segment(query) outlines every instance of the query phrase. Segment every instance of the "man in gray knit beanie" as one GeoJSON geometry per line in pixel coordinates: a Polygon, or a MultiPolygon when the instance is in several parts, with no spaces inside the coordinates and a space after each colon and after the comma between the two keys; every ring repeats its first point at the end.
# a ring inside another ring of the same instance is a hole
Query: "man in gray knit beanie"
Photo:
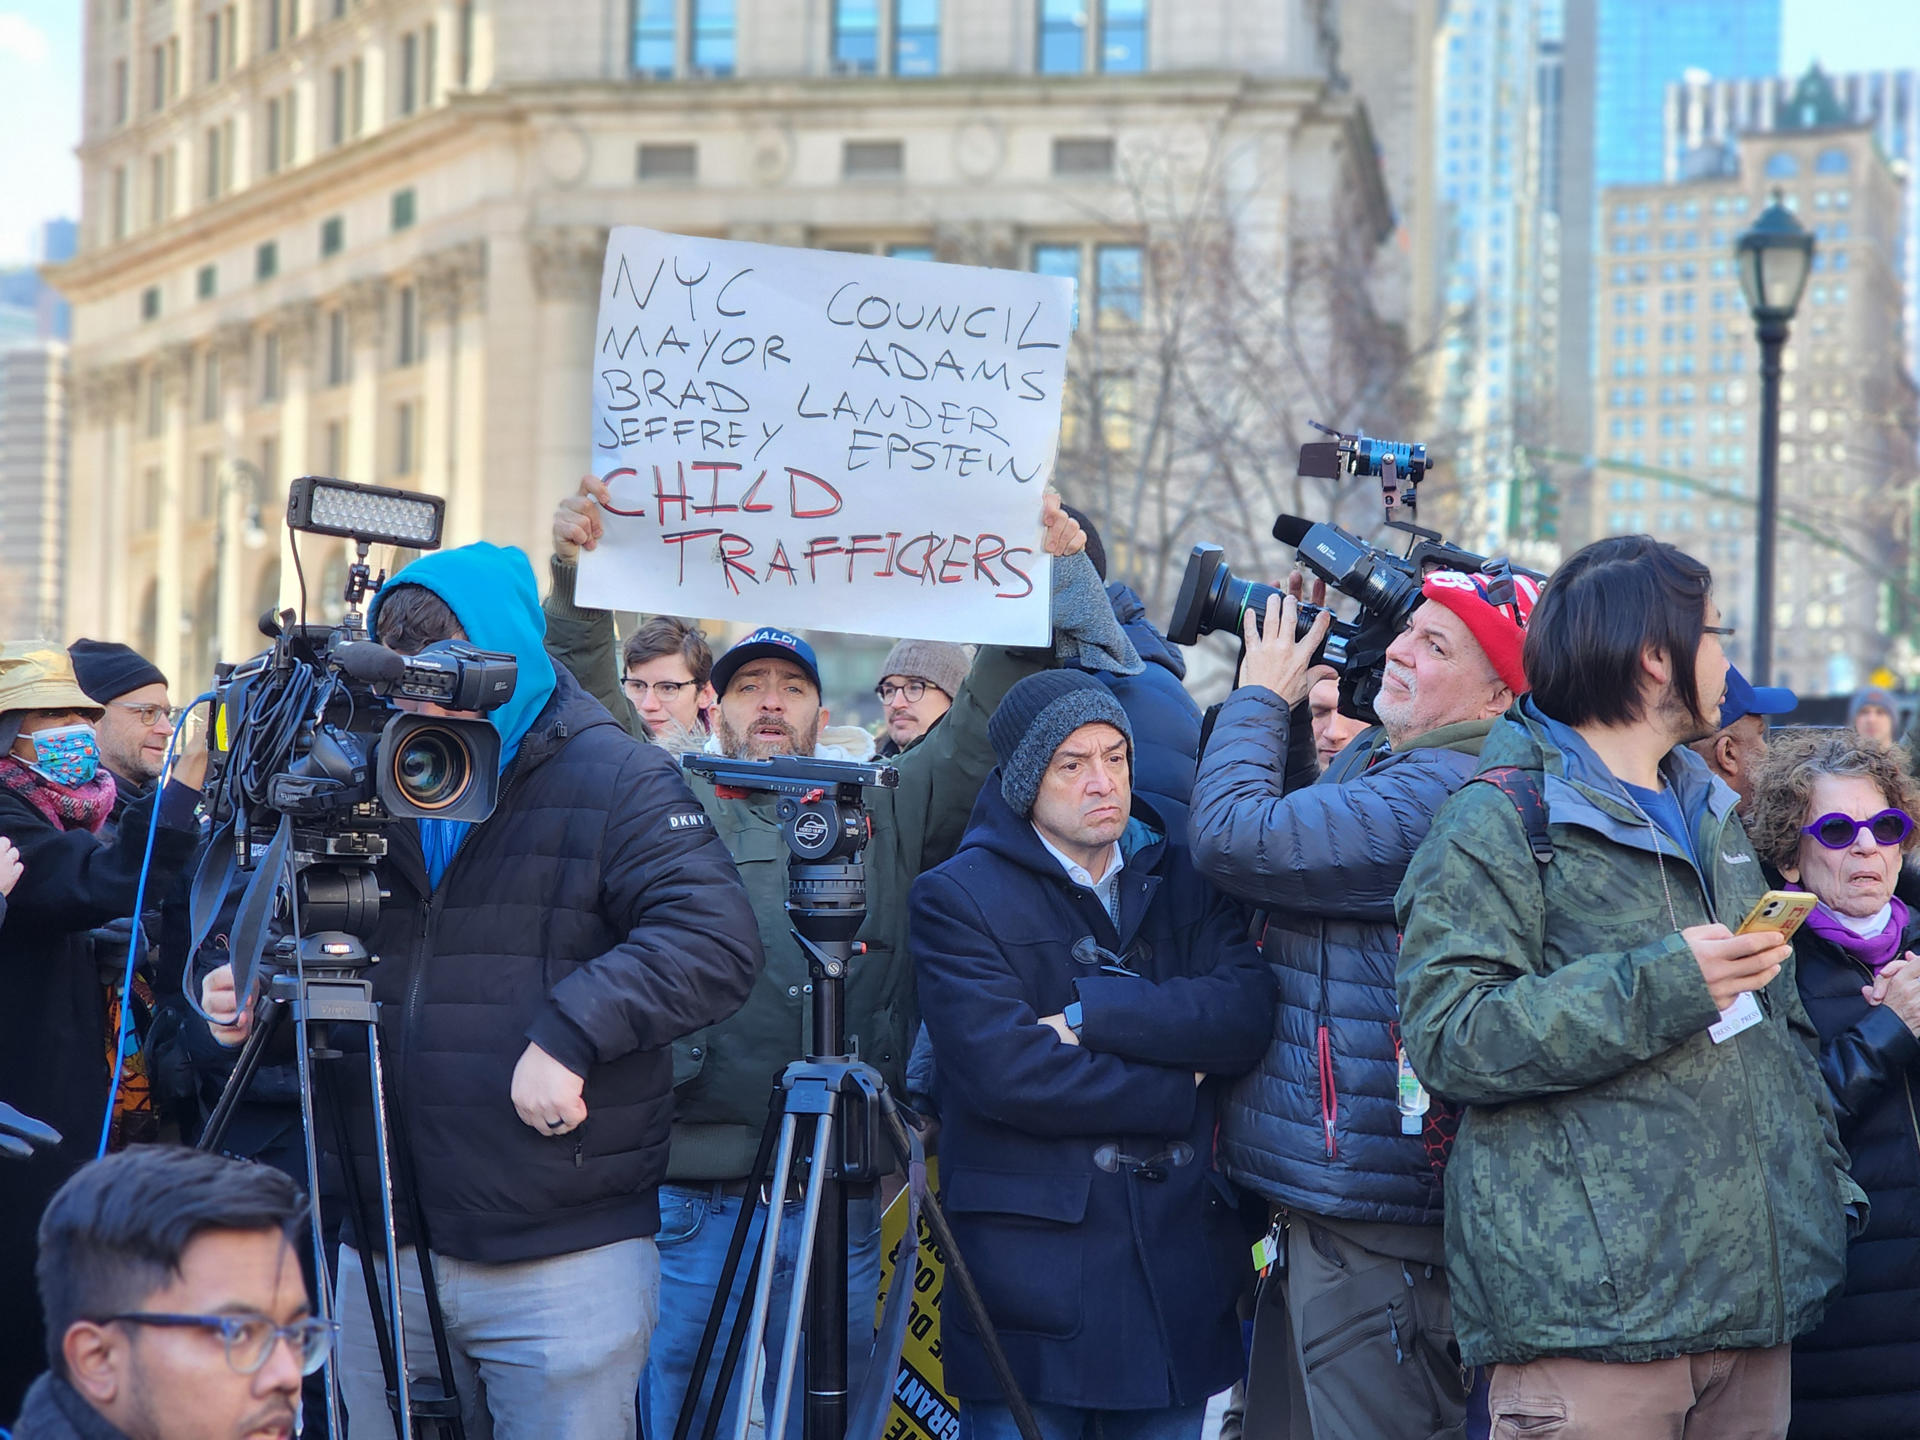
{"type": "Polygon", "coordinates": [[[883,664],[881,678],[875,688],[885,716],[886,736],[879,753],[884,758],[900,753],[929,731],[949,710],[971,666],[973,657],[967,646],[944,642],[904,639],[894,644],[883,664]]]}
{"type": "Polygon", "coordinates": [[[989,721],[988,735],[1000,764],[1002,796],[1021,817],[1035,818],[1036,802],[1056,754],[1071,740],[1092,754],[1125,745],[1116,821],[1109,819],[1102,808],[1100,830],[1112,829],[1100,848],[1118,839],[1130,814],[1130,785],[1127,781],[1134,739],[1130,721],[1110,690],[1089,674],[1074,670],[1050,670],[1024,678],[1009,690],[989,721]]]}

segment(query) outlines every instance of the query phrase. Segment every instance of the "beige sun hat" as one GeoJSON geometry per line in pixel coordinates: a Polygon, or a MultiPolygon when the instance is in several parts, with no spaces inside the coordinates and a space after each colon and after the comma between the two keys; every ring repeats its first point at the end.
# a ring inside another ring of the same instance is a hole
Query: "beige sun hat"
{"type": "Polygon", "coordinates": [[[79,684],[67,651],[43,639],[0,644],[0,714],[31,710],[80,711],[98,718],[103,708],[83,691],[79,684]]]}

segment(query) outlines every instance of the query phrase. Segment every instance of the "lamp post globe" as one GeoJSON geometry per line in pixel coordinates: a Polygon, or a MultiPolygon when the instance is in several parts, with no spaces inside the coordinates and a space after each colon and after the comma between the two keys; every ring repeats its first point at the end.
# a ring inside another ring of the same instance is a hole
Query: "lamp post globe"
{"type": "Polygon", "coordinates": [[[1812,266],[1815,236],[1801,225],[1776,188],[1771,205],[1735,241],[1736,270],[1753,319],[1761,349],[1761,416],[1755,561],[1755,609],[1749,673],[1755,684],[1771,683],[1774,618],[1773,598],[1778,497],[1779,405],[1783,347],[1812,266]]]}

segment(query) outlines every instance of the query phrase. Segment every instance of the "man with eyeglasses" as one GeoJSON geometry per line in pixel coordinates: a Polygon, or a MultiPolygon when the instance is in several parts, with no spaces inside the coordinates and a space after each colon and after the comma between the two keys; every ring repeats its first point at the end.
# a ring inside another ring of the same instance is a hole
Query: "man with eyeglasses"
{"type": "MultiPolygon", "coordinates": [[[[788,853],[772,795],[729,796],[697,778],[690,785],[746,884],[766,961],[744,1006],[724,1020],[675,1043],[674,1118],[667,1182],[660,1191],[660,1313],[642,1384],[642,1430],[651,1438],[670,1437],[692,1382],[693,1364],[737,1215],[761,1187],[752,1170],[775,1080],[808,1047],[811,1010],[809,971],[785,911],[788,853]]],[[[868,911],[845,994],[848,1043],[898,1089],[919,1022],[906,946],[908,894],[914,878],[953,851],[994,757],[985,729],[993,707],[1015,681],[1052,663],[1051,652],[983,646],[939,726],[897,758],[899,787],[867,792],[874,834],[866,852],[868,911]]],[[[802,754],[831,759],[870,759],[871,737],[854,727],[828,728],[817,659],[804,638],[770,625],[751,632],[717,660],[710,679],[719,696],[710,748],[740,759],[802,754]]],[[[601,480],[588,475],[553,515],[552,588],[544,604],[547,647],[630,730],[640,724],[632,706],[615,686],[612,616],[573,603],[578,554],[598,544],[610,495],[601,480]]],[[[878,1187],[850,1196],[848,1261],[850,1386],[857,1391],[871,1343],[880,1260],[878,1187]]],[[[761,1402],[770,1407],[779,1369],[780,1334],[802,1229],[796,1193],[774,1199],[785,1204],[761,1402]]],[[[1079,530],[1050,495],[1045,502],[1043,548],[1054,558],[1056,602],[1068,555],[1093,579],[1079,530]]],[[[719,1434],[730,1434],[747,1387],[738,1375],[723,1407],[719,1434]]],[[[697,1434],[717,1381],[717,1364],[709,1369],[693,1423],[697,1434]]],[[[799,1440],[802,1406],[790,1410],[786,1440],[799,1440]]],[[[743,1265],[728,1305],[733,1310],[746,1290],[743,1265]]]]}
{"type": "MultiPolygon", "coordinates": [[[[1113,692],[1086,672],[1056,669],[1014,684],[988,724],[998,767],[988,779],[957,854],[913,886],[911,943],[936,1073],[946,1209],[1013,1371],[1048,1440],[1103,1434],[1113,1440],[1200,1440],[1208,1400],[1240,1377],[1244,1358],[1236,1309],[1247,1250],[1229,1189],[1213,1168],[1215,1127],[1224,1078],[1246,1072],[1265,1050],[1272,1021],[1274,978],[1247,937],[1244,912],[1205,882],[1158,812],[1133,794],[1133,724],[1113,692]]],[[[1018,1432],[975,1330],[952,1311],[942,1342],[946,1384],[960,1403],[964,1440],[1016,1440],[1018,1432]]]]}
{"type": "Polygon", "coordinates": [[[161,773],[175,725],[167,678],[152,662],[124,644],[80,638],[69,645],[68,652],[81,688],[105,709],[95,729],[104,767],[114,775],[120,799],[116,811],[145,793],[161,773]]]}
{"type": "Polygon", "coordinates": [[[880,758],[892,758],[914,744],[948,713],[973,661],[966,647],[950,643],[905,639],[895,643],[882,665],[882,677],[874,689],[883,709],[886,734],[877,752],[880,758]]]}
{"type": "Polygon", "coordinates": [[[1398,891],[1400,1033],[1415,1073],[1437,1094],[1464,1108],[1446,1172],[1447,1267],[1463,1361],[1492,1368],[1489,1404],[1494,1435],[1551,1433],[1559,1440],[1760,1440],[1788,1433],[1791,1341],[1812,1329],[1842,1286],[1849,1226],[1865,1220],[1866,1196],[1851,1179],[1820,1069],[1821,1046],[1796,987],[1793,952],[1777,931],[1735,932],[1768,886],[1727,787],[1688,746],[1717,730],[1729,669],[1708,567],[1672,546],[1643,535],[1604,538],[1567,559],[1545,589],[1529,624],[1523,659],[1532,694],[1495,725],[1482,750],[1482,782],[1466,785],[1439,814],[1398,891]]]}
{"type": "Polygon", "coordinates": [[[143,1145],[92,1163],[72,1176],[52,1198],[40,1223],[37,1280],[46,1323],[48,1372],[33,1383],[14,1431],[15,1440],[288,1440],[299,1428],[301,1381],[325,1360],[336,1327],[312,1316],[297,1251],[306,1210],[296,1186],[278,1170],[175,1147],[143,1145]]]}
{"type": "Polygon", "coordinates": [[[715,657],[701,629],[675,616],[652,616],[626,638],[622,650],[622,689],[655,742],[674,752],[701,749],[712,732],[712,711],[718,700],[711,682],[715,657]]]}
{"type": "MultiPolygon", "coordinates": [[[[189,1032],[202,1028],[179,994],[188,938],[189,893],[199,862],[198,848],[173,887],[149,890],[143,934],[152,950],[138,981],[143,988],[138,1021],[142,1050],[132,1061],[151,1100],[151,1127],[141,1139],[174,1132],[190,1139],[200,1120],[200,1087],[204,1082],[216,1095],[232,1059],[216,1055],[210,1044],[197,1056],[189,1032]]],[[[149,794],[162,771],[179,716],[171,707],[168,678],[147,657],[119,642],[79,639],[67,648],[80,687],[103,708],[95,729],[103,766],[115,779],[115,798],[108,830],[117,829],[129,807],[149,794]]],[[[105,974],[121,972],[133,925],[123,917],[93,932],[93,948],[105,974]]],[[[248,1148],[237,1152],[256,1156],[260,1149],[248,1148]]],[[[278,1129],[291,1128],[284,1113],[278,1129]]],[[[247,1144],[245,1129],[234,1143],[247,1144]]]]}

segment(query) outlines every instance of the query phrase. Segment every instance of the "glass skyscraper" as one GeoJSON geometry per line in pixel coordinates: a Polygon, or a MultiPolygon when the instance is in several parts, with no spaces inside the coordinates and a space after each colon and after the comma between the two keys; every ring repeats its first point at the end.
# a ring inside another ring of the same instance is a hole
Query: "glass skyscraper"
{"type": "Polygon", "coordinates": [[[1666,88],[1694,69],[1725,78],[1773,75],[1778,70],[1781,47],[1781,0],[1603,0],[1596,6],[1595,63],[1594,186],[1653,183],[1664,179],[1666,88]]]}

